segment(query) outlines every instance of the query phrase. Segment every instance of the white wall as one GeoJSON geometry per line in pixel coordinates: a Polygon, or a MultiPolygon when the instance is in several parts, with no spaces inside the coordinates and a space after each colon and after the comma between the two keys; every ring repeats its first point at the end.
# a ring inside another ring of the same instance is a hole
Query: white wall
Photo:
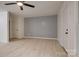
{"type": "Polygon", "coordinates": [[[58,39],[61,45],[65,48],[68,53],[68,55],[75,55],[76,53],[76,30],[77,16],[77,12],[78,14],[77,10],[78,10],[77,6],[77,2],[64,2],[61,7],[58,15],[58,39]],[[68,35],[65,35],[65,32],[67,28],[69,29],[68,30],[68,35]],[[64,27],[68,27],[66,28],[64,27]]]}
{"type": "Polygon", "coordinates": [[[11,14],[10,19],[10,38],[23,38],[24,36],[24,17],[20,16],[14,15],[11,14]]]}
{"type": "Polygon", "coordinates": [[[17,27],[18,34],[18,38],[23,38],[24,36],[24,18],[19,16],[18,19],[18,29],[17,27]]]}
{"type": "Polygon", "coordinates": [[[0,12],[0,42],[6,43],[9,42],[9,16],[8,12],[4,11],[2,12],[0,12]]]}
{"type": "Polygon", "coordinates": [[[13,19],[11,13],[9,13],[9,27],[10,25],[9,32],[10,38],[13,38],[13,19]]]}
{"type": "Polygon", "coordinates": [[[78,18],[77,29],[77,42],[76,45],[77,43],[76,49],[77,47],[77,56],[79,56],[79,1],[78,4],[78,18]]]}

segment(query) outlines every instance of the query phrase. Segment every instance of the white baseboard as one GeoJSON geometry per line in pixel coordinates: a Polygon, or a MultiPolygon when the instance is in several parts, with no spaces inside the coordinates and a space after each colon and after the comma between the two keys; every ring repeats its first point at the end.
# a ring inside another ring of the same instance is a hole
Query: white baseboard
{"type": "Polygon", "coordinates": [[[74,57],[79,57],[79,54],[78,54],[74,57]]]}
{"type": "Polygon", "coordinates": [[[74,50],[70,50],[66,49],[67,52],[69,57],[76,57],[76,51],[74,50]]]}
{"type": "MultiPolygon", "coordinates": [[[[64,48],[67,53],[69,57],[75,57],[76,55],[76,50],[74,49],[69,49],[65,48],[61,43],[60,45],[63,47],[64,47],[64,48]]],[[[58,42],[60,43],[59,40],[58,42]]]]}
{"type": "Polygon", "coordinates": [[[28,36],[23,37],[25,38],[29,38],[40,39],[46,39],[57,40],[56,38],[52,38],[42,37],[36,37],[28,36]]]}
{"type": "Polygon", "coordinates": [[[13,37],[9,39],[23,39],[25,37],[20,38],[16,37],[13,37]]]}
{"type": "Polygon", "coordinates": [[[9,43],[9,41],[0,41],[0,43],[9,43]]]}

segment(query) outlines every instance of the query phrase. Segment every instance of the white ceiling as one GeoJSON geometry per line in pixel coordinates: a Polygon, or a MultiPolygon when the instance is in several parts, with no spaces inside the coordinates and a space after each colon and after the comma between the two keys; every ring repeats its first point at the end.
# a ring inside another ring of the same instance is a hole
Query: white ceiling
{"type": "Polygon", "coordinates": [[[22,12],[20,9],[17,5],[11,5],[7,6],[3,4],[10,2],[16,2],[14,1],[5,1],[7,2],[3,1],[5,2],[1,1],[0,2],[0,10],[3,11],[7,10],[8,11],[14,14],[26,17],[32,17],[43,16],[56,15],[57,14],[60,7],[62,3],[63,2],[55,1],[27,1],[25,2],[31,4],[35,5],[35,8],[31,8],[27,6],[24,6],[24,10],[22,12]]]}

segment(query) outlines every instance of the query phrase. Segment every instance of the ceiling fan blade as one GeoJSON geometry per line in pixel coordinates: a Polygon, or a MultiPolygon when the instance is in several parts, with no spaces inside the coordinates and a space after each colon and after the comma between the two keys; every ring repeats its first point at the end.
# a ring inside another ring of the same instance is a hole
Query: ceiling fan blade
{"type": "Polygon", "coordinates": [[[28,6],[34,8],[36,6],[28,4],[27,3],[23,3],[23,5],[28,6]]]}
{"type": "Polygon", "coordinates": [[[5,5],[12,5],[17,3],[5,3],[5,5]]]}
{"type": "Polygon", "coordinates": [[[19,6],[21,10],[23,10],[23,6],[19,6]]]}

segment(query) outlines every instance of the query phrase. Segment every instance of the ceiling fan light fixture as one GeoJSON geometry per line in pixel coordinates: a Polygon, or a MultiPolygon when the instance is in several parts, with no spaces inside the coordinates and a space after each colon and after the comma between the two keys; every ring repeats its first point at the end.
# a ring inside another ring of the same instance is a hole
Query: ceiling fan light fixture
{"type": "Polygon", "coordinates": [[[17,2],[18,7],[19,6],[23,6],[23,3],[21,2],[17,2]]]}
{"type": "Polygon", "coordinates": [[[35,6],[27,3],[23,3],[26,1],[17,1],[14,3],[15,2],[11,3],[6,3],[3,5],[13,5],[18,4],[16,5],[20,7],[20,10],[23,10],[23,6],[26,6],[34,8],[35,6]]]}

